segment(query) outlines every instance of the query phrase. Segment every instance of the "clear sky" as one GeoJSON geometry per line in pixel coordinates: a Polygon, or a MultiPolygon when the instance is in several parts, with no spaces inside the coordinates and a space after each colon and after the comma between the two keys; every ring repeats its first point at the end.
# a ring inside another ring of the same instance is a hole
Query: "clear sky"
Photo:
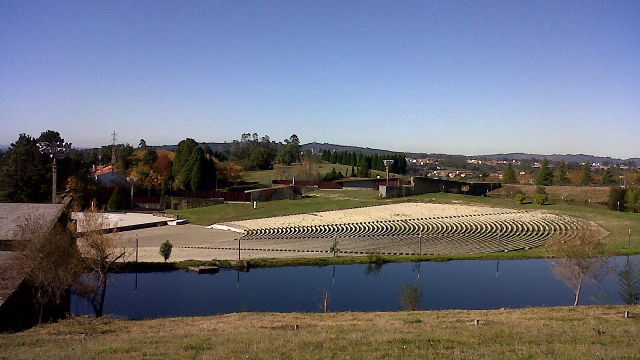
{"type": "Polygon", "coordinates": [[[173,144],[188,136],[200,141],[217,142],[237,140],[243,132],[258,132],[280,141],[295,132],[303,142],[317,141],[409,151],[472,154],[512,152],[561,153],[584,153],[628,158],[640,156],[640,1],[343,1],[23,1],[0,1],[0,144],[10,144],[22,132],[37,136],[42,130],[55,129],[76,146],[97,146],[109,143],[111,131],[117,131],[120,141],[135,144],[143,137],[150,145],[173,144]]]}

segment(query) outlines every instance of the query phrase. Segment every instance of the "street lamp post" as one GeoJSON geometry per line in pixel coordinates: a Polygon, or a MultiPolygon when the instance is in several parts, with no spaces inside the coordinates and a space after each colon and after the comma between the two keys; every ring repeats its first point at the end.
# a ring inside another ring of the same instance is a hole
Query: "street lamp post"
{"type": "Polygon", "coordinates": [[[127,180],[130,184],[130,206],[132,210],[134,206],[134,200],[133,202],[134,194],[134,182],[138,179],[134,177],[127,177],[127,180]]]}
{"type": "Polygon", "coordinates": [[[394,160],[383,160],[383,163],[386,169],[386,185],[388,188],[389,184],[389,166],[391,166],[393,164],[394,160]]]}
{"type": "Polygon", "coordinates": [[[68,154],[71,149],[71,143],[57,142],[41,142],[37,144],[39,150],[42,154],[49,155],[52,160],[52,203],[55,204],[56,202],[57,186],[57,159],[63,158],[68,154]]]}

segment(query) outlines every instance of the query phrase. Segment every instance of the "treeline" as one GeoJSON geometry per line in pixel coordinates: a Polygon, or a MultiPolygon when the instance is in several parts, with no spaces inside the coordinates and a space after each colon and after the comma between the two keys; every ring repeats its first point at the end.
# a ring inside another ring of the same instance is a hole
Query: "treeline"
{"type": "Polygon", "coordinates": [[[367,154],[345,151],[337,151],[323,150],[321,157],[322,160],[335,164],[349,165],[358,167],[357,174],[362,177],[370,177],[369,170],[387,171],[383,161],[384,160],[393,160],[393,164],[390,166],[389,171],[398,174],[407,174],[407,163],[405,154],[400,154],[386,155],[374,153],[375,154],[367,154]]]}
{"type": "MultiPolygon", "coordinates": [[[[301,161],[300,140],[295,134],[281,143],[270,140],[268,136],[246,133],[240,139],[233,142],[229,148],[221,151],[213,151],[210,147],[191,138],[182,140],[174,151],[156,150],[141,139],[137,147],[127,144],[108,145],[93,149],[72,149],[57,160],[57,185],[59,197],[70,196],[74,197],[74,207],[78,209],[86,208],[93,200],[96,205],[114,204],[114,209],[130,204],[128,189],[120,188],[125,185],[134,187],[136,193],[144,192],[146,196],[162,195],[167,191],[179,190],[189,192],[194,192],[237,185],[244,170],[271,170],[275,161],[288,165],[301,161]],[[119,177],[119,186],[101,184],[92,174],[110,172],[109,165],[113,165],[114,176],[119,177]]],[[[0,200],[14,202],[43,202],[51,200],[52,165],[51,158],[40,151],[39,144],[47,143],[54,147],[62,147],[66,142],[57,131],[48,130],[35,137],[23,134],[7,150],[0,153],[0,200]]]]}
{"type": "MultiPolygon", "coordinates": [[[[536,172],[534,181],[536,185],[548,186],[553,185],[574,185],[583,186],[594,185],[611,186],[620,185],[620,180],[624,175],[617,174],[609,168],[604,169],[598,175],[593,171],[590,164],[586,163],[578,166],[560,162],[553,167],[548,160],[544,159],[540,164],[539,168],[536,172]],[[569,169],[579,169],[571,171],[569,169]]],[[[512,183],[518,183],[518,177],[512,164],[510,162],[502,173],[502,182],[507,184],[512,183]]],[[[640,183],[640,174],[637,173],[635,181],[640,183]]]]}
{"type": "MultiPolygon", "coordinates": [[[[45,202],[51,200],[52,173],[52,157],[40,151],[38,144],[47,143],[59,148],[63,147],[65,141],[57,131],[48,130],[41,133],[39,137],[35,137],[25,134],[20,134],[17,140],[4,152],[0,162],[0,197],[3,201],[18,202],[45,202]]],[[[71,149],[64,157],[56,159],[57,175],[57,186],[59,190],[71,178],[87,179],[84,183],[87,187],[95,185],[89,177],[91,165],[97,158],[97,153],[93,156],[88,152],[75,149],[71,149]]]]}

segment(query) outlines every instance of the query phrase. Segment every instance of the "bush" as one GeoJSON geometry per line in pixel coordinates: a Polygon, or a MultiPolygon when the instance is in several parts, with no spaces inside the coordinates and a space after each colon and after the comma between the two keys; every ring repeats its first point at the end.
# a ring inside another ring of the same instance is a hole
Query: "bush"
{"type": "Polygon", "coordinates": [[[539,194],[541,193],[537,194],[536,195],[534,199],[534,203],[538,205],[543,205],[547,203],[548,201],[548,195],[546,194],[539,194]]]}
{"type": "Polygon", "coordinates": [[[536,194],[547,194],[545,187],[541,185],[537,185],[539,186],[536,186],[536,194]]]}
{"type": "Polygon", "coordinates": [[[168,240],[161,244],[159,252],[163,257],[165,262],[170,258],[173,246],[168,240]]]}
{"type": "Polygon", "coordinates": [[[526,195],[524,193],[520,192],[518,193],[516,193],[515,198],[516,201],[521,204],[525,204],[524,203],[526,199],[526,195]]]}
{"type": "Polygon", "coordinates": [[[623,211],[625,207],[625,196],[626,190],[618,187],[611,187],[609,192],[608,201],[608,208],[611,210],[618,210],[623,211]]]}
{"type": "Polygon", "coordinates": [[[109,200],[107,204],[107,210],[111,211],[124,210],[128,209],[129,202],[125,190],[120,187],[116,187],[109,200]]]}

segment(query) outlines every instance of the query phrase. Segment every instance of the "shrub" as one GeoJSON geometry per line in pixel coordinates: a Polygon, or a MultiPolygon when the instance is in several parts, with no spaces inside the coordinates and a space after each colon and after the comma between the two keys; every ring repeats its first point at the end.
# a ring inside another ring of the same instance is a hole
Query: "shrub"
{"type": "Polygon", "coordinates": [[[618,210],[623,211],[625,207],[625,196],[626,190],[618,187],[611,187],[609,192],[608,201],[608,208],[611,210],[618,210]]]}
{"type": "Polygon", "coordinates": [[[159,252],[163,257],[165,262],[170,258],[173,246],[168,240],[161,244],[159,252]]]}
{"type": "Polygon", "coordinates": [[[525,204],[524,203],[526,199],[526,195],[524,193],[520,192],[518,193],[516,193],[515,198],[516,201],[521,204],[525,204]]]}
{"type": "Polygon", "coordinates": [[[107,210],[111,211],[120,210],[124,210],[128,208],[128,200],[126,195],[126,191],[120,187],[116,187],[109,200],[107,204],[107,210]]]}
{"type": "Polygon", "coordinates": [[[547,203],[548,201],[548,195],[546,194],[539,194],[541,193],[537,194],[536,195],[534,199],[534,203],[538,205],[543,205],[547,203]]]}

